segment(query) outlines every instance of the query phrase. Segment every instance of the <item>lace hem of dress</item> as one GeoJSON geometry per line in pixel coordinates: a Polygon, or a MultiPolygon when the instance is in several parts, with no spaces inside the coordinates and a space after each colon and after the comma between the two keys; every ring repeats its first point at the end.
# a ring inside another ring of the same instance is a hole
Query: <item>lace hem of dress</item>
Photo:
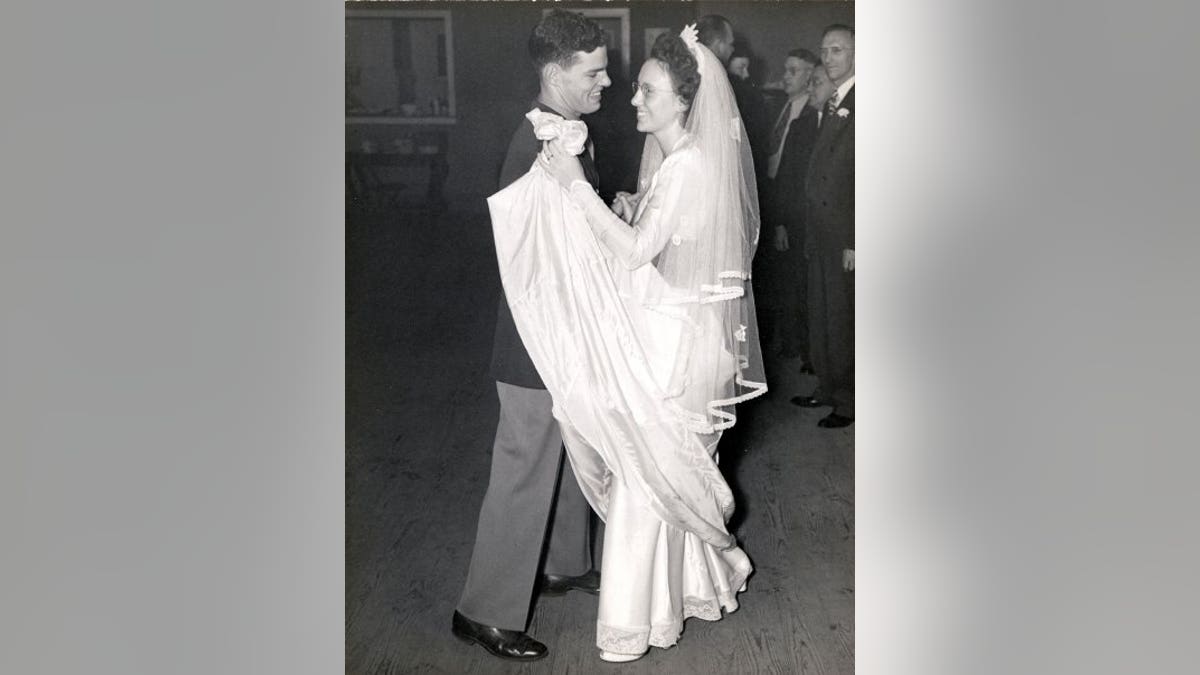
{"type": "Polygon", "coordinates": [[[618,654],[631,655],[639,655],[645,653],[650,646],[665,648],[675,645],[682,630],[682,622],[673,622],[666,625],[649,627],[644,629],[631,629],[612,626],[597,622],[597,646],[601,650],[618,654]]]}
{"type": "MultiPolygon", "coordinates": [[[[645,653],[649,647],[670,648],[676,644],[682,632],[684,620],[693,617],[708,621],[717,621],[723,617],[722,608],[727,614],[737,610],[739,605],[734,592],[718,598],[701,598],[685,597],[682,618],[665,624],[653,625],[647,628],[624,628],[597,622],[597,646],[602,650],[618,654],[637,655],[645,653]]],[[[739,592],[745,589],[744,577],[737,586],[739,592]]]]}

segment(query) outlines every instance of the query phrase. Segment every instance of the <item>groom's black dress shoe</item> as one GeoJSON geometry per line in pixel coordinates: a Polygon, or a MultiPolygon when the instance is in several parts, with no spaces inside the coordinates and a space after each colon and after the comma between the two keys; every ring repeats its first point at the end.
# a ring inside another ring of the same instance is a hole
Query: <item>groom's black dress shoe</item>
{"type": "Polygon", "coordinates": [[[539,586],[539,594],[545,596],[560,596],[572,590],[582,591],[593,595],[598,594],[600,583],[600,573],[595,570],[591,570],[582,575],[574,576],[567,576],[547,574],[543,575],[539,586]]]}
{"type": "Polygon", "coordinates": [[[842,428],[851,425],[855,419],[835,413],[832,413],[818,421],[818,426],[824,428],[842,428]]]}
{"type": "Polygon", "coordinates": [[[478,623],[467,618],[456,610],[453,615],[452,630],[454,635],[465,642],[478,644],[493,655],[510,660],[529,661],[540,659],[546,656],[548,650],[546,646],[522,632],[497,628],[478,623]]]}
{"type": "Polygon", "coordinates": [[[812,396],[795,396],[790,399],[791,403],[800,407],[809,408],[821,407],[831,405],[828,402],[812,396]]]}

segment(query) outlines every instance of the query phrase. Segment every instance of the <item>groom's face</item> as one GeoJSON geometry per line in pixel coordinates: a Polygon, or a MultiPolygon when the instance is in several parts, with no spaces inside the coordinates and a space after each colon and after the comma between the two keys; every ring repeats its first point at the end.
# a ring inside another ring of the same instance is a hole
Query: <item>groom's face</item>
{"type": "Polygon", "coordinates": [[[581,115],[595,112],[600,108],[602,90],[610,85],[611,81],[606,73],[607,61],[607,51],[604,45],[590,52],[576,52],[574,61],[569,68],[561,69],[557,82],[562,98],[566,104],[573,108],[573,112],[581,115]]]}

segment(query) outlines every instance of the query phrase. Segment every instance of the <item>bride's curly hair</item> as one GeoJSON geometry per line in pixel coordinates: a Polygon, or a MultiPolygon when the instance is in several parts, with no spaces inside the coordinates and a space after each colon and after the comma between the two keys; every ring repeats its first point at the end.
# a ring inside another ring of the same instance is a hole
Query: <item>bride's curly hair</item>
{"type": "Polygon", "coordinates": [[[665,66],[677,93],[688,107],[689,112],[699,86],[701,77],[698,71],[698,63],[682,38],[670,32],[659,35],[652,47],[650,57],[660,62],[665,66]]]}

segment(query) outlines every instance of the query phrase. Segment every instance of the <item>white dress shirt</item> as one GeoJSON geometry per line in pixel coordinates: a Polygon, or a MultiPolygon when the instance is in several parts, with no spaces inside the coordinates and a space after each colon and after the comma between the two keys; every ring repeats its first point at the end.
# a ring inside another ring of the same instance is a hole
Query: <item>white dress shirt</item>
{"type": "MultiPolygon", "coordinates": [[[[851,76],[835,90],[834,99],[839,107],[849,91],[854,85],[855,76],[851,76]]],[[[818,112],[818,124],[820,124],[823,119],[824,111],[824,105],[818,112]]]]}

